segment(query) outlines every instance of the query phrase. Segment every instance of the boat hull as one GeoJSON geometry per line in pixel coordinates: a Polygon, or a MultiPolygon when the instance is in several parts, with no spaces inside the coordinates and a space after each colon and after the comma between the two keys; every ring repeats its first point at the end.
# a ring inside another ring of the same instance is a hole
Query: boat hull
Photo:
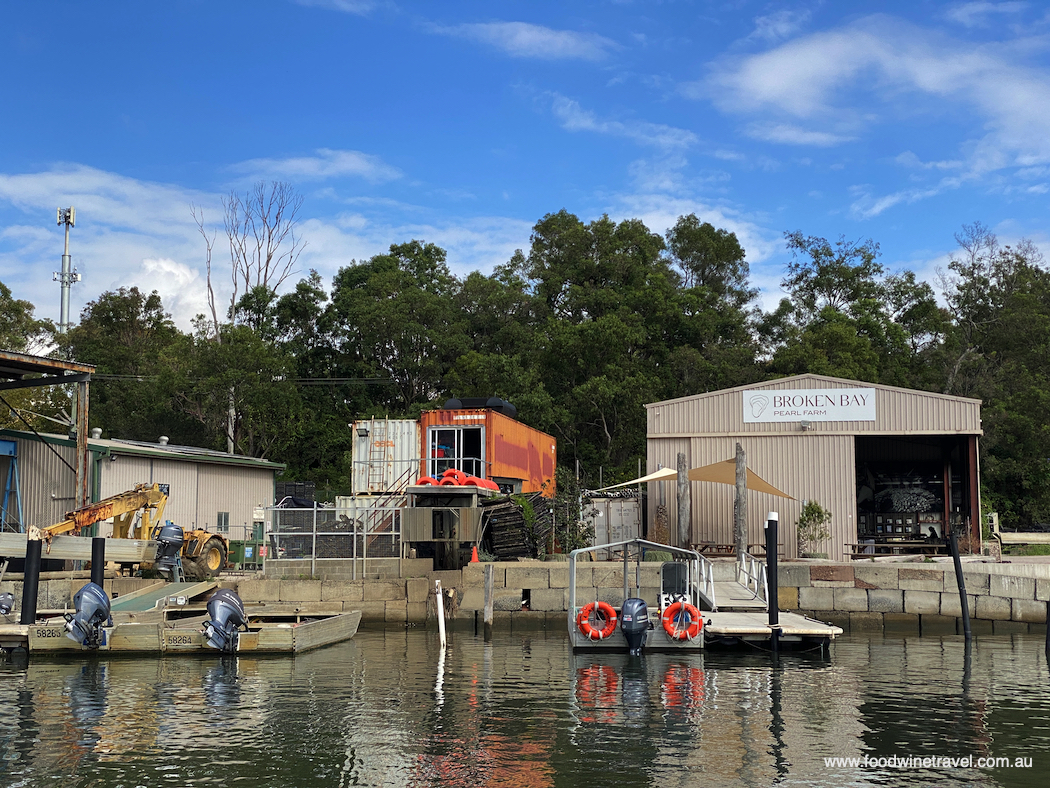
{"type": "MultiPolygon", "coordinates": [[[[0,638],[5,648],[23,646],[31,653],[66,654],[168,653],[177,654],[193,653],[216,654],[216,650],[207,646],[199,626],[158,622],[123,622],[104,628],[100,646],[96,649],[86,649],[65,636],[65,621],[59,618],[28,626],[20,625],[3,627],[0,638]]],[[[361,611],[303,616],[276,616],[252,620],[247,631],[239,634],[237,653],[300,653],[350,639],[356,634],[361,620],[361,611]]]]}

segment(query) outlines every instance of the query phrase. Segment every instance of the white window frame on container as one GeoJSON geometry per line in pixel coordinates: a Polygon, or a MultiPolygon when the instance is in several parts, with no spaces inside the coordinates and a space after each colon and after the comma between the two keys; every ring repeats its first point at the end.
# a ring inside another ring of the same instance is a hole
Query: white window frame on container
{"type": "Polygon", "coordinates": [[[229,534],[230,512],[218,512],[217,514],[216,529],[217,533],[224,534],[229,534]]]}
{"type": "Polygon", "coordinates": [[[438,426],[428,427],[427,444],[427,474],[436,479],[449,468],[456,468],[467,474],[481,478],[487,478],[485,456],[485,427],[479,424],[459,426],[438,426]]]}

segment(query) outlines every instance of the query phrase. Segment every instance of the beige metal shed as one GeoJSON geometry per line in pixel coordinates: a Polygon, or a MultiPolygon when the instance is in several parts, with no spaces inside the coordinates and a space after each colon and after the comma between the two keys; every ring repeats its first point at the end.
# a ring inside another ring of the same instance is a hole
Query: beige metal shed
{"type": "MultiPolygon", "coordinates": [[[[965,547],[980,549],[978,438],[982,433],[979,400],[810,374],[806,374],[647,405],[647,470],[676,467],[678,453],[684,453],[689,469],[733,458],[738,441],[747,453],[748,467],[772,485],[794,497],[794,501],[759,492],[748,492],[748,543],[761,542],[766,512],[779,511],[784,556],[796,556],[795,526],[804,500],[816,500],[832,513],[831,536],[823,545],[830,558],[845,559],[857,543],[927,537],[930,527],[941,537],[948,522],[968,524],[971,537],[965,547]]],[[[733,486],[691,481],[692,542],[733,543],[733,486]]],[[[675,481],[650,485],[648,521],[655,524],[663,516],[672,527],[677,518],[675,481]]]]}

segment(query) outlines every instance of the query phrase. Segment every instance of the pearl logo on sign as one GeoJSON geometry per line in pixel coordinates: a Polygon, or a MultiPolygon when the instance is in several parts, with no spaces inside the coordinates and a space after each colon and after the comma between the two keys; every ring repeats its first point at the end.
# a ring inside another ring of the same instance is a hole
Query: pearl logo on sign
{"type": "Polygon", "coordinates": [[[876,390],[872,388],[835,388],[831,389],[772,389],[744,391],[742,399],[743,409],[743,422],[748,423],[762,423],[850,421],[876,421],[876,390]]]}
{"type": "Polygon", "coordinates": [[[750,397],[749,401],[751,408],[752,415],[755,420],[759,419],[765,410],[769,402],[768,397],[760,394],[756,394],[750,397]]]}

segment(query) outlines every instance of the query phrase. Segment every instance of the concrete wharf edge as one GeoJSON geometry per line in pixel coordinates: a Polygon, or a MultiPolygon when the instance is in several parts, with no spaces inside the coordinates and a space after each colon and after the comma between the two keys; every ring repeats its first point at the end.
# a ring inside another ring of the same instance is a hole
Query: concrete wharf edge
{"type": "MultiPolygon", "coordinates": [[[[958,588],[951,563],[782,561],[779,572],[780,608],[841,627],[845,631],[895,631],[944,634],[960,633],[958,588]]],[[[459,571],[433,571],[424,559],[388,560],[376,577],[353,580],[340,573],[337,562],[325,562],[325,576],[301,576],[291,562],[271,562],[262,576],[221,576],[219,586],[236,589],[246,604],[299,608],[303,613],[360,610],[365,624],[420,625],[434,618],[433,580],[456,592],[452,623],[471,624],[484,608],[484,563],[471,564],[459,571]]],[[[1050,563],[967,563],[963,566],[974,635],[1044,632],[1050,589],[1050,563]]],[[[494,562],[494,621],[564,626],[568,602],[568,565],[563,561],[494,562]]],[[[617,605],[622,601],[622,562],[591,562],[578,565],[578,601],[602,600],[617,605]]],[[[72,595],[86,582],[82,579],[54,579],[40,582],[40,610],[71,610],[72,595]]],[[[659,563],[640,565],[640,596],[654,600],[659,583],[659,563]]],[[[157,581],[137,578],[106,579],[106,592],[126,595],[157,581]]],[[[715,561],[715,581],[730,582],[736,577],[734,560],[715,561]]],[[[21,599],[21,581],[4,581],[0,587],[21,599]]]]}

